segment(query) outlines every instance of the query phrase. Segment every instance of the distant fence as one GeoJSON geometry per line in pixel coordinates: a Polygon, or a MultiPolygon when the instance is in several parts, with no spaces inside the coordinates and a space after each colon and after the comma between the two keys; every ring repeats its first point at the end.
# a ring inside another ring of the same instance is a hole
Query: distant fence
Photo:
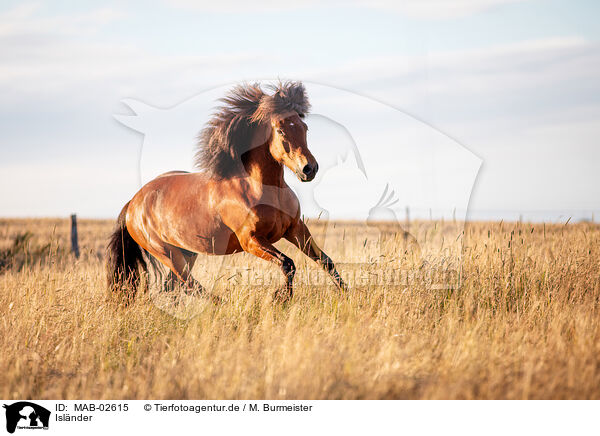
{"type": "Polygon", "coordinates": [[[80,254],[78,241],[77,220],[76,214],[72,214],[71,217],[71,250],[73,254],[74,254],[76,258],[79,258],[80,254]]]}

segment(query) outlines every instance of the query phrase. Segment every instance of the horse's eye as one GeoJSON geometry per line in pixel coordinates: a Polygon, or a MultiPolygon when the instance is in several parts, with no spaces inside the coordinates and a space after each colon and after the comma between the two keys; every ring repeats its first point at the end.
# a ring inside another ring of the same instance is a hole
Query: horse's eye
{"type": "Polygon", "coordinates": [[[283,135],[284,133],[282,129],[277,129],[277,133],[280,135],[283,135]]]}

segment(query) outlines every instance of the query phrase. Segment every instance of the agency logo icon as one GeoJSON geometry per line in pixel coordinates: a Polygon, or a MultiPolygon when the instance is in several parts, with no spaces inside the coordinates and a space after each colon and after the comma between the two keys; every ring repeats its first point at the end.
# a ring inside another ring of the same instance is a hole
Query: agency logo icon
{"type": "Polygon", "coordinates": [[[2,405],[6,410],[6,429],[10,434],[14,433],[16,429],[48,429],[51,412],[45,408],[35,403],[25,401],[21,401],[8,405],[2,405]]]}

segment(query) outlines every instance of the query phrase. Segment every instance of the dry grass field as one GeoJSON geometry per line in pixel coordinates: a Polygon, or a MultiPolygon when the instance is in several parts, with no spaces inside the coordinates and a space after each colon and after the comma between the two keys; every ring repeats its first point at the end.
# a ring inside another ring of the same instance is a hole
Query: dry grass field
{"type": "MultiPolygon", "coordinates": [[[[588,223],[569,224],[469,223],[460,237],[463,246],[460,288],[432,288],[420,275],[395,285],[373,285],[367,280],[350,279],[350,294],[341,297],[330,283],[312,287],[305,278],[319,270],[287,244],[280,245],[298,264],[294,299],[285,306],[271,301],[278,283],[279,273],[266,263],[241,255],[232,256],[233,267],[255,274],[276,273],[262,284],[233,278],[214,258],[199,260],[194,271],[205,285],[213,280],[212,292],[227,299],[221,306],[201,300],[144,293],[126,310],[107,300],[102,252],[113,222],[84,220],[79,222],[81,257],[76,261],[68,251],[69,220],[4,220],[0,221],[0,397],[7,399],[548,399],[600,399],[600,226],[588,223]]],[[[334,236],[325,245],[333,260],[356,261],[368,276],[371,268],[390,270],[415,261],[403,253],[401,238],[379,238],[380,256],[370,251],[374,240],[357,225],[336,222],[334,236]]],[[[445,223],[414,223],[415,231],[443,237],[445,223]]],[[[311,226],[318,240],[321,224],[311,226]]],[[[339,265],[343,276],[347,266],[339,265]]]]}

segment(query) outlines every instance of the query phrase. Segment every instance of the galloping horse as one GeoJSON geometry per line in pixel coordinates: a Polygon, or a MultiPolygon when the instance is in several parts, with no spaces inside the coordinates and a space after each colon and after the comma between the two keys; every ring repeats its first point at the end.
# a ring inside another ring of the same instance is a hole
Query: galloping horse
{"type": "Polygon", "coordinates": [[[116,228],[109,241],[107,266],[109,287],[113,294],[122,297],[125,304],[132,301],[140,282],[141,270],[146,271],[154,264],[168,268],[169,276],[163,285],[177,280],[188,289],[203,289],[190,274],[198,253],[226,255],[244,251],[279,265],[286,279],[286,286],[275,294],[277,299],[286,300],[291,299],[295,265],[291,259],[272,245],[283,237],[325,269],[341,291],[347,289],[331,259],[317,246],[301,217],[299,200],[284,180],[283,165],[287,166],[303,183],[313,180],[318,170],[318,164],[306,145],[307,124],[302,120],[310,108],[304,86],[299,82],[282,82],[268,87],[272,93],[265,92],[258,84],[237,86],[223,99],[223,103],[201,132],[196,159],[197,172],[172,171],[159,176],[141,188],[124,207],[119,215],[116,228]]]}

